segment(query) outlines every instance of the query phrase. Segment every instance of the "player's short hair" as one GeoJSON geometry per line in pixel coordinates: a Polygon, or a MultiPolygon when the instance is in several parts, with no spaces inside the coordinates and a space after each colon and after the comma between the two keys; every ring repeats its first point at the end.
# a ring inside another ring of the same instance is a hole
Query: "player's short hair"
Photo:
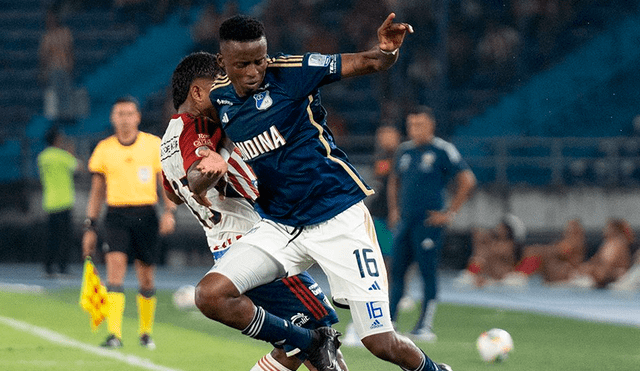
{"type": "Polygon", "coordinates": [[[220,41],[231,41],[244,42],[253,41],[265,36],[265,31],[264,26],[258,19],[245,15],[236,15],[224,21],[219,28],[219,37],[220,41]]]}
{"type": "Polygon", "coordinates": [[[55,126],[50,127],[45,134],[45,138],[44,136],[45,141],[48,146],[52,146],[60,135],[61,134],[60,130],[58,126],[54,125],[55,126]]]}
{"type": "Polygon", "coordinates": [[[191,85],[195,79],[207,77],[214,78],[220,71],[215,54],[201,51],[190,54],[181,60],[173,72],[171,81],[173,106],[177,110],[187,99],[191,85]]]}
{"type": "Polygon", "coordinates": [[[112,107],[120,103],[134,103],[134,106],[135,104],[137,110],[140,111],[140,105],[138,100],[134,97],[130,95],[125,95],[127,96],[122,96],[116,99],[112,107]]]}
{"type": "Polygon", "coordinates": [[[435,115],[432,108],[427,106],[421,105],[411,108],[407,113],[407,115],[419,115],[424,114],[431,119],[435,121],[435,115]]]}

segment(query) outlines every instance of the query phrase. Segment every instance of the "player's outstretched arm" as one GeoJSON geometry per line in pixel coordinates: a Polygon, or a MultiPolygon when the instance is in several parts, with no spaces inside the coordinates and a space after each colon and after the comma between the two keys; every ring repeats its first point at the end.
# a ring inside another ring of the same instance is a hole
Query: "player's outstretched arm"
{"type": "Polygon", "coordinates": [[[341,73],[343,78],[363,75],[385,70],[392,66],[398,58],[399,49],[401,46],[407,33],[413,33],[413,27],[406,23],[394,23],[395,13],[390,13],[377,32],[379,42],[377,46],[367,51],[358,53],[346,54],[342,54],[342,68],[341,73]]]}

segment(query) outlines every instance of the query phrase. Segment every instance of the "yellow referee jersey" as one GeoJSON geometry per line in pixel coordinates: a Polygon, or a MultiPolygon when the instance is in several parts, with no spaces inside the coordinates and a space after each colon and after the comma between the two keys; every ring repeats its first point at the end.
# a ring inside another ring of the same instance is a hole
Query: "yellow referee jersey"
{"type": "Polygon", "coordinates": [[[106,203],[110,206],[135,206],[156,204],[158,200],[157,189],[157,174],[161,171],[160,150],[161,139],[151,134],[139,132],[136,141],[128,146],[122,145],[114,135],[100,141],[94,150],[87,166],[91,172],[103,174],[106,181],[106,203]]]}

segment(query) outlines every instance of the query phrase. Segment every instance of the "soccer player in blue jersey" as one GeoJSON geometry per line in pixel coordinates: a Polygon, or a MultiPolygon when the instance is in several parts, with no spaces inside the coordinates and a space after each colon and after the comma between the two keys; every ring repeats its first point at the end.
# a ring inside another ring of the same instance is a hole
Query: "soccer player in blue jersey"
{"type": "Polygon", "coordinates": [[[389,220],[391,224],[397,226],[392,249],[390,307],[392,319],[396,321],[399,302],[404,293],[406,272],[413,262],[417,262],[422,276],[423,284],[423,298],[420,315],[416,325],[410,335],[414,340],[435,341],[436,337],[432,330],[436,305],[437,283],[437,269],[443,243],[444,227],[452,221],[458,211],[469,198],[476,184],[475,176],[456,148],[450,143],[435,136],[435,118],[431,109],[423,106],[414,109],[407,116],[406,125],[409,141],[401,144],[396,153],[388,185],[389,220]],[[451,182],[456,183],[449,205],[445,208],[444,192],[451,182]]]}
{"type": "MultiPolygon", "coordinates": [[[[257,175],[260,195],[255,206],[262,218],[218,263],[200,282],[196,291],[196,305],[208,317],[236,328],[255,338],[271,341],[278,339],[306,350],[312,340],[301,333],[292,333],[282,320],[256,307],[243,293],[252,288],[279,278],[295,275],[317,262],[327,275],[335,303],[349,306],[356,329],[364,344],[373,354],[406,370],[450,370],[449,366],[436,364],[408,339],[395,332],[390,318],[386,271],[371,217],[363,202],[364,198],[373,193],[336,145],[326,123],[326,112],[320,102],[320,87],[338,80],[385,70],[394,65],[405,35],[413,29],[407,23],[394,23],[395,14],[391,13],[378,29],[378,46],[360,53],[326,55],[311,53],[296,56],[279,54],[269,58],[263,24],[255,19],[244,16],[235,16],[223,22],[220,28],[220,50],[218,62],[225,72],[213,85],[210,98],[227,135],[236,145],[257,175]]],[[[310,362],[320,370],[341,370],[335,359],[335,349],[329,346],[310,362]]],[[[332,335],[336,347],[340,342],[332,335]]]]}
{"type": "MultiPolygon", "coordinates": [[[[207,237],[207,242],[216,261],[227,252],[260,217],[251,205],[258,196],[255,184],[255,176],[223,134],[219,123],[207,117],[211,106],[209,91],[219,70],[215,55],[205,52],[191,53],[179,63],[172,75],[172,92],[174,106],[178,113],[172,116],[162,140],[162,153],[163,183],[167,197],[177,204],[185,204],[201,224],[207,237]],[[197,168],[205,160],[221,170],[216,174],[202,174],[197,168]],[[198,194],[202,193],[201,189],[205,189],[210,206],[198,205],[198,194]],[[215,186],[220,175],[224,174],[224,185],[215,186]],[[218,152],[228,157],[226,161],[218,152]]],[[[253,303],[290,322],[292,326],[313,329],[330,326],[338,321],[337,315],[320,287],[306,271],[294,276],[287,277],[253,289],[246,293],[253,303]]],[[[300,353],[292,357],[287,357],[285,352],[293,350],[276,348],[272,352],[263,356],[249,371],[296,371],[306,358],[306,354],[300,353]]],[[[347,370],[342,356],[338,353],[338,359],[343,369],[347,370]]]]}

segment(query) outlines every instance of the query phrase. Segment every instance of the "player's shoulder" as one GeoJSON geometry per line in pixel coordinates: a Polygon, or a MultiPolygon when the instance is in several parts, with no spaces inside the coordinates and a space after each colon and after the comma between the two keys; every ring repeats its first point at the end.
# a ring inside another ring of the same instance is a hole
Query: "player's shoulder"
{"type": "Polygon", "coordinates": [[[457,152],[457,150],[454,144],[439,137],[435,137],[432,141],[432,145],[436,148],[448,153],[453,152],[457,152]]]}
{"type": "Polygon", "coordinates": [[[95,148],[95,150],[109,149],[113,147],[115,147],[120,144],[119,143],[115,135],[110,136],[103,139],[98,142],[95,148]]]}
{"type": "Polygon", "coordinates": [[[225,91],[225,88],[227,88],[231,86],[231,82],[227,75],[225,74],[219,74],[215,78],[210,91],[212,92],[217,91],[225,91]]]}
{"type": "Polygon", "coordinates": [[[161,138],[156,135],[146,132],[141,131],[139,132],[140,138],[144,141],[154,143],[160,143],[161,139],[161,138]]]}
{"type": "Polygon", "coordinates": [[[279,53],[267,59],[267,68],[282,68],[301,67],[303,66],[303,62],[305,55],[291,55],[279,53]]]}
{"type": "Polygon", "coordinates": [[[397,153],[403,153],[411,150],[415,148],[416,148],[416,146],[414,142],[410,140],[406,141],[405,141],[399,144],[397,149],[397,153]]]}

